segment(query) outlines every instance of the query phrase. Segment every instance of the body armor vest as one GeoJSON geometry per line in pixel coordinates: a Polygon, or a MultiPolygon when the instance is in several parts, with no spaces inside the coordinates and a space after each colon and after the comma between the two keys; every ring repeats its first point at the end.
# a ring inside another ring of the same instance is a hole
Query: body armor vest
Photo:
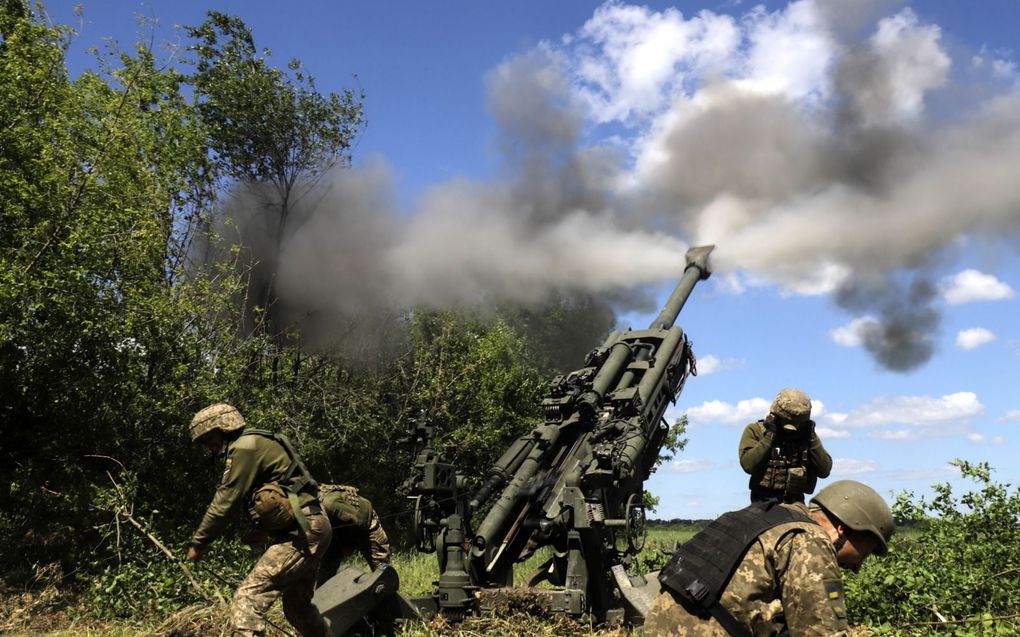
{"type": "Polygon", "coordinates": [[[733,637],[742,637],[751,633],[718,603],[723,592],[751,544],[765,531],[781,524],[796,521],[814,523],[809,516],[778,504],[775,500],[754,503],[743,509],[724,514],[680,547],[659,573],[658,578],[663,588],[672,592],[689,609],[704,617],[711,614],[733,637]]]}
{"type": "Polygon", "coordinates": [[[271,439],[282,446],[290,460],[290,464],[284,476],[278,481],[263,485],[255,490],[253,495],[252,510],[253,518],[260,527],[272,532],[281,532],[296,523],[298,528],[305,533],[309,532],[309,524],[300,506],[298,494],[305,493],[318,498],[318,485],[285,435],[260,429],[248,429],[241,435],[256,435],[271,439]]]}
{"type": "Polygon", "coordinates": [[[769,497],[775,497],[785,502],[803,501],[804,494],[813,491],[815,481],[809,476],[810,450],[810,437],[801,437],[797,439],[776,439],[764,467],[751,477],[749,487],[754,495],[769,497]]]}

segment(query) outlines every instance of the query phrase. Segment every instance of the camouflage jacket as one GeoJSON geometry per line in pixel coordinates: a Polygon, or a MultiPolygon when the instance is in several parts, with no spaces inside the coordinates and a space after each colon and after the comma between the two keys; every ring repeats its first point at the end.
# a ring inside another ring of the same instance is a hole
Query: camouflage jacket
{"type": "MultiPolygon", "coordinates": [[[[820,525],[804,521],[795,521],[774,527],[762,533],[749,548],[723,593],[719,603],[756,637],[775,636],[788,628],[790,637],[847,637],[849,632],[841,577],[831,541],[820,525]]],[[[664,592],[653,601],[646,618],[644,632],[645,637],[723,637],[729,634],[713,617],[700,617],[680,604],[671,593],[664,592]]],[[[797,503],[789,506],[807,514],[807,508],[797,503]]]]}
{"type": "MultiPolygon", "coordinates": [[[[223,533],[228,525],[249,507],[252,493],[264,484],[283,481],[291,465],[291,459],[281,444],[266,436],[245,432],[227,444],[224,469],[219,486],[200,524],[191,541],[191,545],[203,550],[223,533]]],[[[302,508],[316,502],[316,496],[303,492],[297,495],[302,508]]]]}
{"type": "Polygon", "coordinates": [[[749,484],[753,499],[760,497],[776,497],[785,501],[803,501],[803,495],[814,491],[818,478],[828,477],[832,467],[832,459],[814,430],[813,423],[809,435],[787,438],[778,436],[766,428],[764,420],[746,425],[740,441],[739,456],[741,467],[750,475],[749,484]],[[789,472],[791,468],[799,472],[801,480],[793,480],[789,472]]]}

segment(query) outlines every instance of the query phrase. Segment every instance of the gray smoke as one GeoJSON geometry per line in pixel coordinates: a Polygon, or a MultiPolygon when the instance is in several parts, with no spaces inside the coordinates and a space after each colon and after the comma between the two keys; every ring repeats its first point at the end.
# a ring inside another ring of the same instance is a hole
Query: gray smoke
{"type": "MultiPolygon", "coordinates": [[[[699,110],[683,101],[672,126],[660,137],[661,160],[643,176],[659,205],[669,200],[685,207],[680,226],[697,243],[717,243],[714,262],[717,271],[745,270],[796,287],[834,270],[849,278],[835,294],[838,305],[858,315],[877,314],[879,321],[864,334],[866,346],[880,364],[893,371],[911,370],[930,359],[939,318],[930,286],[921,283],[924,263],[964,236],[976,239],[1013,235],[1020,229],[1020,182],[1015,175],[1020,156],[1020,92],[1005,87],[995,99],[960,104],[961,84],[949,86],[949,59],[939,45],[939,29],[921,24],[907,11],[880,23],[864,40],[839,42],[828,99],[810,106],[778,95],[744,90],[738,82],[720,81],[699,90],[699,110]],[[953,116],[924,106],[950,90],[954,93],[953,116]],[[906,288],[896,285],[896,277],[913,270],[920,279],[906,288]],[[862,289],[859,277],[870,282],[862,289]]],[[[832,23],[829,36],[848,38],[859,31],[832,23]]]]}
{"type": "Polygon", "coordinates": [[[499,179],[486,183],[458,180],[433,186],[409,213],[396,207],[393,178],[380,160],[352,169],[337,170],[315,185],[302,187],[288,219],[277,269],[274,258],[278,211],[271,190],[260,186],[240,186],[231,198],[226,213],[252,267],[253,290],[264,289],[274,269],[277,300],[271,310],[278,327],[299,328],[308,347],[338,349],[356,357],[371,356],[388,338],[372,332],[376,324],[391,325],[410,308],[451,308],[493,314],[497,309],[523,329],[534,327],[538,338],[557,345],[546,357],[550,366],[578,366],[584,355],[615,322],[614,308],[648,304],[648,298],[632,290],[644,283],[680,278],[686,244],[668,234],[628,227],[613,201],[613,187],[623,167],[621,154],[606,148],[580,146],[581,113],[555,60],[543,52],[534,52],[506,61],[488,77],[489,107],[500,129],[498,142],[503,158],[499,179]],[[586,320],[558,326],[554,335],[543,321],[544,309],[554,316],[585,314],[586,320]]]}
{"type": "MultiPolygon", "coordinates": [[[[641,141],[638,160],[613,146],[590,145],[592,113],[599,102],[577,89],[575,61],[585,61],[604,44],[584,28],[558,46],[548,44],[502,63],[487,77],[488,105],[499,130],[497,144],[502,161],[497,179],[483,182],[460,179],[434,185],[410,210],[397,209],[390,171],[380,162],[335,173],[303,197],[286,236],[277,280],[281,309],[312,334],[331,334],[330,326],[349,325],[351,334],[380,315],[394,317],[410,307],[493,307],[512,303],[531,308],[556,301],[583,308],[595,298],[627,308],[649,303],[633,289],[679,277],[686,245],[714,243],[713,268],[721,274],[741,271],[801,290],[808,281],[834,294],[837,303],[852,313],[879,317],[863,337],[870,352],[888,369],[906,372],[930,358],[939,319],[934,297],[926,293],[924,266],[962,237],[1015,236],[1020,224],[1020,92],[985,73],[974,92],[952,68],[937,27],[922,24],[912,12],[889,13],[903,3],[874,0],[853,3],[801,0],[772,15],[757,7],[732,26],[746,38],[756,23],[773,27],[794,14],[801,24],[814,22],[832,57],[824,86],[808,97],[747,86],[744,68],[752,63],[738,55],[728,70],[721,60],[677,70],[673,111],[653,120],[619,119],[611,138],[641,141]],[[931,107],[950,96],[952,109],[931,107]],[[898,282],[913,273],[916,282],[905,286],[898,282]]],[[[269,261],[256,229],[263,205],[247,194],[234,201],[239,226],[255,233],[246,239],[256,261],[269,261]]],[[[599,19],[617,10],[631,18],[647,10],[609,3],[595,13],[599,19]]],[[[714,22],[703,20],[692,32],[704,35],[714,22]]],[[[795,34],[780,42],[794,48],[801,43],[795,34]]]]}
{"type": "Polygon", "coordinates": [[[937,295],[936,287],[928,280],[919,278],[907,284],[898,284],[888,278],[879,277],[868,280],[864,278],[845,281],[833,296],[840,306],[858,313],[877,311],[879,315],[877,321],[863,324],[860,334],[863,346],[882,366],[894,371],[908,371],[928,361],[935,351],[935,334],[940,322],[940,315],[932,305],[937,295]]]}

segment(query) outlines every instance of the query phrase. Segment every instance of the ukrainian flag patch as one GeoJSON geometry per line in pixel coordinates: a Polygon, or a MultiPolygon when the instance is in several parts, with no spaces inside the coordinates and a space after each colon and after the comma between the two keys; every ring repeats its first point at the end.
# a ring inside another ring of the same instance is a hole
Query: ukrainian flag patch
{"type": "Polygon", "coordinates": [[[842,589],[842,583],[839,581],[834,581],[830,580],[825,582],[825,587],[827,598],[832,601],[836,601],[841,599],[843,590],[842,589]]]}

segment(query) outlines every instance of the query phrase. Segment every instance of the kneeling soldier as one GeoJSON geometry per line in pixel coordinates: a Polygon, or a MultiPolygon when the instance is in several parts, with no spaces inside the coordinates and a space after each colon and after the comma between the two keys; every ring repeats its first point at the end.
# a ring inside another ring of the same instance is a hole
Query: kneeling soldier
{"type": "Polygon", "coordinates": [[[217,491],[192,539],[188,554],[189,560],[198,561],[207,548],[243,509],[248,509],[258,529],[272,542],[234,593],[230,611],[231,634],[236,637],[262,635],[265,630],[265,615],[276,599],[282,596],[285,617],[304,637],[323,637],[328,634],[325,623],[311,602],[320,560],[330,542],[331,527],[319,504],[316,484],[285,437],[268,431],[248,429],[238,409],[223,403],[211,405],[197,413],[190,425],[191,440],[202,444],[215,454],[225,453],[225,468],[217,491]]]}
{"type": "Polygon", "coordinates": [[[774,501],[754,503],[745,509],[725,514],[682,546],[658,575],[664,591],[654,600],[645,619],[645,637],[688,636],[706,637],[770,635],[846,637],[849,630],[839,567],[856,571],[871,553],[884,554],[895,525],[888,505],[873,489],[859,482],[843,480],[825,487],[811,501],[810,509],[803,504],[780,504],[774,501]]]}

